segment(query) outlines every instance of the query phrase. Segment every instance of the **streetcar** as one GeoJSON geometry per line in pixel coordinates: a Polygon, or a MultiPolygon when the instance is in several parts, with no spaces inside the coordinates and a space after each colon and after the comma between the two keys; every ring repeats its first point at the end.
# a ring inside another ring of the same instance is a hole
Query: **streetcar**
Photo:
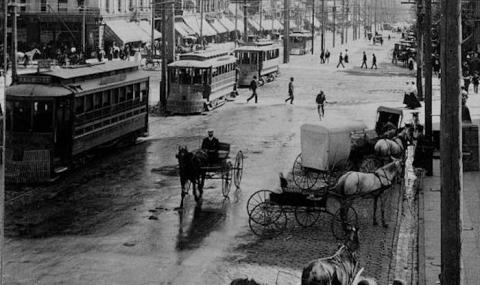
{"type": "Polygon", "coordinates": [[[290,33],[289,37],[290,49],[290,54],[293,55],[303,55],[311,52],[312,48],[312,37],[311,33],[303,32],[292,32],[294,33],[290,33]]]}
{"type": "Polygon", "coordinates": [[[236,58],[227,51],[221,50],[211,50],[207,51],[198,51],[190,53],[181,54],[179,60],[168,64],[168,71],[169,77],[168,85],[167,112],[174,114],[188,114],[199,113],[211,110],[222,105],[226,102],[226,98],[234,91],[236,76],[236,58]]]}
{"type": "Polygon", "coordinates": [[[139,137],[148,135],[148,111],[149,77],[139,70],[138,64],[120,61],[69,67],[46,71],[20,75],[16,83],[6,89],[6,169],[5,178],[8,183],[26,183],[51,181],[79,161],[84,161],[85,155],[95,149],[110,146],[117,142],[133,142],[139,137]]]}
{"type": "Polygon", "coordinates": [[[249,85],[254,76],[257,76],[261,84],[262,84],[268,81],[272,81],[278,76],[280,60],[280,46],[270,41],[263,41],[258,42],[253,42],[235,49],[235,57],[236,55],[239,70],[237,82],[238,86],[244,86],[249,85]]]}

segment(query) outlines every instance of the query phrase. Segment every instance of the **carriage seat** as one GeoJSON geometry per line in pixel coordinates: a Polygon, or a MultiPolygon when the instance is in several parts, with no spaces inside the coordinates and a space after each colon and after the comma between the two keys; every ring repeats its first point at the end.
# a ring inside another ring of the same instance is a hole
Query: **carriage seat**
{"type": "Polygon", "coordinates": [[[230,144],[221,142],[219,142],[218,159],[220,161],[227,159],[229,155],[230,149],[230,144]]]}

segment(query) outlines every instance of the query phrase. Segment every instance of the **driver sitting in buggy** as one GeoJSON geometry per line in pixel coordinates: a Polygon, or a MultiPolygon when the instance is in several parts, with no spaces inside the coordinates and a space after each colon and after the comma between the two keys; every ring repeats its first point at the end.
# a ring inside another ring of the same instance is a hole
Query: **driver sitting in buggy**
{"type": "Polygon", "coordinates": [[[212,129],[211,129],[209,130],[208,131],[208,137],[204,138],[202,144],[201,149],[207,153],[208,158],[208,162],[210,165],[216,163],[218,160],[219,143],[218,139],[214,137],[214,133],[212,129]]]}

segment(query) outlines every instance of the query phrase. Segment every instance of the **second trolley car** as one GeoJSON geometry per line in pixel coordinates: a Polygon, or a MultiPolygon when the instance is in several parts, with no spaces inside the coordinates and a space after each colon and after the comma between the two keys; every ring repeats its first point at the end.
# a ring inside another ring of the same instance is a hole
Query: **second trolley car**
{"type": "Polygon", "coordinates": [[[238,66],[239,70],[237,82],[238,86],[248,86],[255,75],[261,83],[274,80],[278,76],[280,60],[280,46],[270,41],[268,42],[257,42],[247,45],[235,49],[235,54],[237,58],[238,66]]]}
{"type": "Polygon", "coordinates": [[[228,51],[199,51],[180,55],[180,60],[168,64],[169,81],[167,104],[167,111],[171,113],[180,114],[184,114],[199,113],[213,109],[225,103],[226,97],[232,93],[235,85],[236,69],[236,60],[234,56],[229,55],[228,51]]]}
{"type": "Polygon", "coordinates": [[[293,32],[295,33],[290,33],[289,37],[290,47],[290,54],[293,55],[303,55],[311,52],[312,48],[312,37],[311,33],[301,32],[293,32]]]}
{"type": "Polygon", "coordinates": [[[137,137],[148,135],[148,111],[149,77],[139,70],[138,63],[121,62],[108,62],[103,64],[80,66],[20,75],[17,83],[6,89],[6,170],[5,177],[7,182],[16,183],[25,183],[49,181],[59,173],[69,168],[75,160],[91,150],[102,146],[108,146],[117,141],[126,140],[133,142],[137,137]]]}

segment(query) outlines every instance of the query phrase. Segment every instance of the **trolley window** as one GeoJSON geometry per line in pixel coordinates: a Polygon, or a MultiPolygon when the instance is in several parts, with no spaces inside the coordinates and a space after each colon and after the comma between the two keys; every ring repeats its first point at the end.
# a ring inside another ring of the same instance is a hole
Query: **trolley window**
{"type": "Polygon", "coordinates": [[[102,93],[100,92],[98,93],[93,94],[94,102],[94,109],[98,109],[102,107],[102,93]]]}
{"type": "Polygon", "coordinates": [[[76,97],[75,100],[75,112],[78,116],[78,114],[82,114],[84,111],[84,98],[83,96],[81,97],[76,97]]]}
{"type": "Polygon", "coordinates": [[[126,98],[125,93],[125,87],[120,87],[119,90],[119,101],[120,103],[125,101],[126,98]]]}
{"type": "Polygon", "coordinates": [[[13,106],[13,131],[25,132],[30,130],[31,124],[31,101],[14,101],[13,106]]]}
{"type": "Polygon", "coordinates": [[[89,94],[85,96],[85,112],[88,112],[92,110],[93,108],[93,94],[89,94]]]}
{"type": "Polygon", "coordinates": [[[53,106],[52,102],[44,101],[33,102],[33,132],[48,132],[52,130],[53,116],[53,106]]]}
{"type": "Polygon", "coordinates": [[[106,91],[104,91],[102,95],[103,107],[109,106],[110,104],[110,90],[106,91]]]}
{"type": "Polygon", "coordinates": [[[128,85],[127,87],[126,85],[126,100],[129,101],[133,100],[133,87],[132,85],[128,85]]]}

